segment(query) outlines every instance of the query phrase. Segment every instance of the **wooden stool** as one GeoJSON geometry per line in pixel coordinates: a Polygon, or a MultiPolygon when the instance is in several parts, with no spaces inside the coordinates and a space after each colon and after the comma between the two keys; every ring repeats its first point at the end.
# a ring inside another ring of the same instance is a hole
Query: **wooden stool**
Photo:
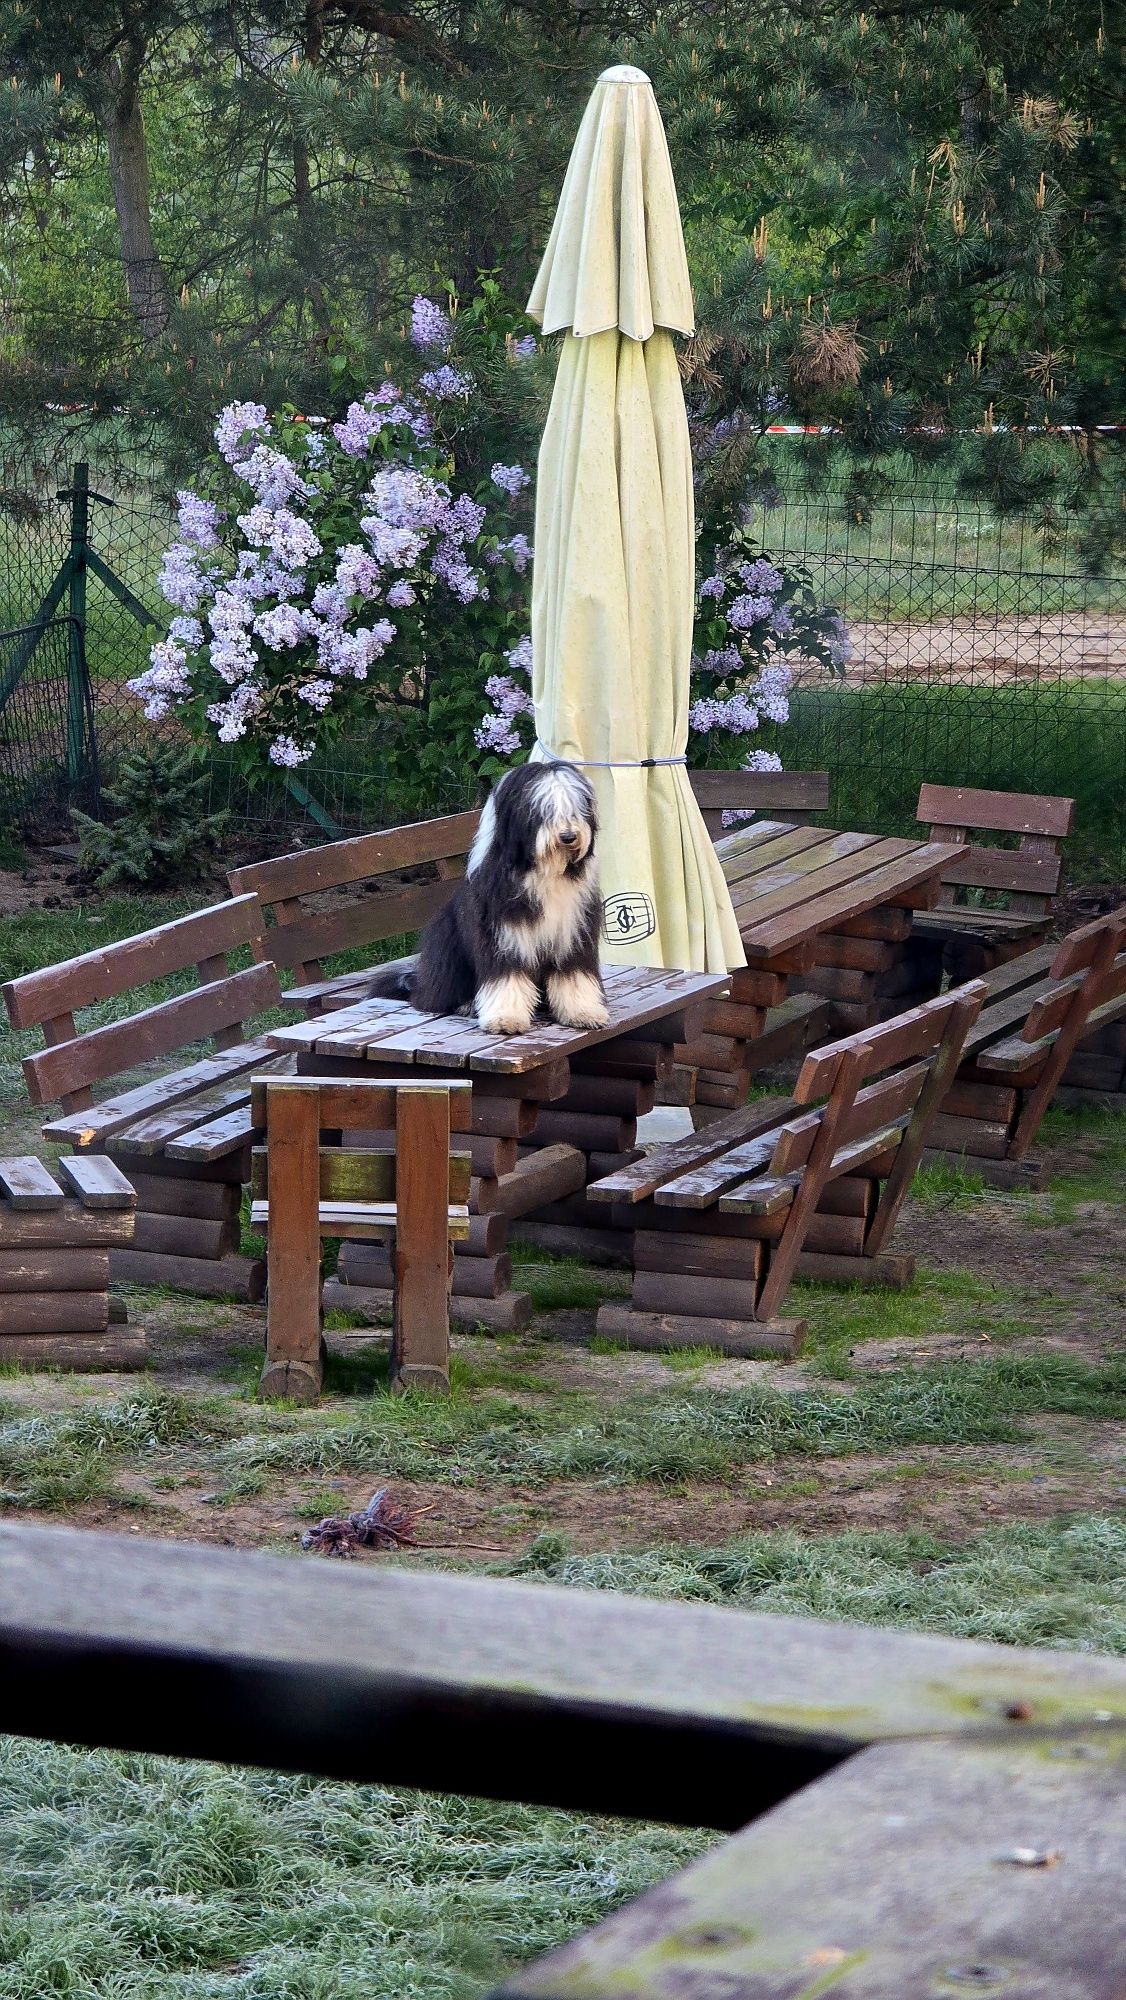
{"type": "Polygon", "coordinates": [[[392,1387],[399,1392],[415,1385],[449,1390],[449,1301],[453,1240],[467,1236],[471,1155],[450,1152],[450,1131],[469,1129],[472,1091],[469,1081],[428,1083],[262,1077],[252,1083],[252,1117],[266,1131],[267,1145],[253,1151],[251,1225],[268,1230],[267,1351],[260,1385],[263,1395],[314,1402],[323,1382],[321,1238],[393,1237],[392,1387]],[[385,1130],[394,1134],[394,1150],[348,1150],[320,1145],[322,1132],[385,1130]]]}
{"type": "Polygon", "coordinates": [[[110,1160],[97,1156],[59,1159],[55,1175],[34,1155],[0,1159],[0,1362],[32,1368],[136,1367],[144,1364],[148,1352],[143,1330],[128,1330],[116,1316],[108,1294],[110,1248],[132,1243],[136,1197],[131,1185],[110,1160]]]}

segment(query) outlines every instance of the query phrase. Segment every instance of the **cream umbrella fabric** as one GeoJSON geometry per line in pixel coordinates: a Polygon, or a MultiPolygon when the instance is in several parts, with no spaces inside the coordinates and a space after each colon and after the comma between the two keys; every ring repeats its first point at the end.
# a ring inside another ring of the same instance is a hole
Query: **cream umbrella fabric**
{"type": "Polygon", "coordinates": [[[721,972],[745,961],[728,890],[690,787],[685,764],[694,591],[694,505],[686,412],[671,332],[693,330],[691,290],[667,143],[649,79],[635,67],[616,67],[600,76],[576,139],[553,228],[528,306],[547,332],[566,330],[538,465],[532,619],[536,755],[569,759],[583,765],[598,795],[606,960],[721,972]]]}

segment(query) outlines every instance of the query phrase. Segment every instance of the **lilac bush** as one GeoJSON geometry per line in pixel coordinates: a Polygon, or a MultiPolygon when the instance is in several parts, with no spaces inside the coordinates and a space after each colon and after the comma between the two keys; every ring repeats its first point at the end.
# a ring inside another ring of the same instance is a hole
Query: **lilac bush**
{"type": "MultiPolygon", "coordinates": [[[[129,684],[153,723],[176,715],[198,736],[229,747],[249,776],[305,764],[325,738],[360,720],[388,725],[413,712],[417,745],[460,705],[435,679],[435,665],[454,645],[476,719],[492,664],[522,628],[531,545],[513,517],[530,476],[520,466],[495,464],[480,493],[457,491],[452,448],[442,435],[450,376],[468,396],[471,377],[444,364],[402,391],[390,380],[356,400],[337,422],[240,401],[221,411],[215,429],[218,459],[202,490],[178,493],[178,539],[164,556],[159,584],[174,614],[147,670],[129,684]]],[[[413,304],[410,341],[429,357],[450,344],[450,320],[438,306],[420,297],[413,304]]],[[[462,752],[473,754],[471,728],[462,731],[462,752]]]]}

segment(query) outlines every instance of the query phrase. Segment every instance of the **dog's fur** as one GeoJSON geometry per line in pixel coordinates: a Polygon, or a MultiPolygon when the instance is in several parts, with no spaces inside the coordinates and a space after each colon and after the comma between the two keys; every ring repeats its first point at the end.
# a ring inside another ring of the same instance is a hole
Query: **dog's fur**
{"type": "Polygon", "coordinates": [[[542,996],[553,1019],[563,1025],[581,1028],[604,1025],[608,1012],[597,959],[601,910],[595,853],[597,821],[593,790],[575,765],[534,763],[506,773],[486,803],[468,861],[467,874],[448,903],[422,933],[417,960],[408,970],[389,969],[375,978],[372,994],[408,999],[419,1010],[441,1014],[473,1011],[485,1031],[517,1034],[530,1028],[542,996]]]}

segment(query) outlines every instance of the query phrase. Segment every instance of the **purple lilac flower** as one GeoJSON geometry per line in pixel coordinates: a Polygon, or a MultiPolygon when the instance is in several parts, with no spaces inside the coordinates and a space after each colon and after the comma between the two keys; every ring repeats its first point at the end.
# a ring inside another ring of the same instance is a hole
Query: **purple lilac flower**
{"type": "Polygon", "coordinates": [[[176,703],[190,694],[191,687],[185,652],[173,639],[165,639],[154,644],[150,652],[150,667],[127,684],[129,690],[141,699],[146,717],[150,721],[162,720],[169,714],[176,703]]]}
{"type": "Polygon", "coordinates": [[[701,583],[698,593],[699,599],[722,599],[726,586],[724,578],[718,574],[714,574],[701,583]]]}
{"type": "Polygon", "coordinates": [[[396,628],[388,620],[381,620],[369,628],[361,628],[351,633],[341,632],[332,628],[323,628],[318,641],[318,662],[335,679],[349,676],[357,680],[366,680],[369,667],[384,651],[394,636],[396,628]]]}
{"type": "Polygon", "coordinates": [[[765,596],[742,595],[734,600],[727,610],[728,623],[734,630],[746,630],[770,617],[773,607],[771,599],[765,596]]]}
{"type": "Polygon", "coordinates": [[[168,637],[181,645],[194,650],[202,645],[204,638],[203,627],[197,618],[189,616],[176,616],[169,622],[168,637]]]}
{"type": "Polygon", "coordinates": [[[297,571],[322,553],[322,545],[309,524],[286,508],[272,509],[258,505],[237,517],[238,525],[251,547],[268,547],[275,557],[289,569],[297,571]]]}
{"type": "Polygon", "coordinates": [[[694,702],[689,711],[689,727],[698,734],[717,728],[740,734],[750,732],[758,728],[758,712],[745,692],[737,692],[725,700],[720,698],[706,697],[694,702]]]}
{"type": "Polygon", "coordinates": [[[331,679],[321,678],[313,678],[300,684],[297,689],[297,697],[318,712],[323,712],[329,706],[334,690],[334,684],[331,679]]]}
{"type": "Polygon", "coordinates": [[[511,668],[515,671],[531,674],[533,665],[533,651],[531,637],[526,635],[507,651],[505,656],[511,668]]]}
{"type": "Polygon", "coordinates": [[[534,335],[528,334],[515,341],[513,352],[522,359],[530,358],[538,352],[538,341],[534,335]]]}
{"type": "Polygon", "coordinates": [[[510,755],[520,747],[520,737],[507,718],[498,714],[486,714],[474,732],[474,738],[480,748],[493,751],[501,755],[510,755]]]}
{"type": "Polygon", "coordinates": [[[450,505],[449,488],[416,468],[409,466],[393,466],[378,470],[364,499],[376,514],[391,525],[426,531],[445,524],[450,505]]]}
{"type": "Polygon", "coordinates": [[[377,565],[408,569],[418,563],[424,544],[423,536],[407,528],[393,526],[376,515],[362,517],[360,525],[367,537],[377,565]]]}
{"type": "Polygon", "coordinates": [[[198,609],[209,580],[199,566],[196,550],[178,542],[170,547],[163,558],[158,577],[159,586],[166,601],[179,611],[193,613],[198,609]]]}
{"type": "Polygon", "coordinates": [[[373,439],[385,428],[398,424],[407,424],[420,442],[430,435],[431,426],[428,418],[402,397],[394,384],[387,381],[378,390],[367,392],[363,399],[350,404],[344,420],[332,426],[334,438],[349,457],[366,457],[373,439]]]}
{"type": "Polygon", "coordinates": [[[236,462],[233,469],[252,489],[259,505],[268,508],[280,508],[295,496],[310,497],[317,489],[304,479],[285,453],[260,442],[247,458],[236,462]]]}
{"type": "Polygon", "coordinates": [[[493,484],[501,490],[514,497],[530,483],[530,475],[519,465],[506,466],[502,462],[493,463],[490,476],[493,484]]]}
{"type": "MultiPolygon", "coordinates": [[[[306,438],[306,456],[309,463],[315,467],[323,461],[327,448],[325,438],[319,429],[310,429],[306,438]]],[[[306,421],[311,425],[320,425],[326,423],[325,419],[311,418],[306,421]]]]}
{"type": "Polygon", "coordinates": [[[299,746],[290,734],[279,734],[270,745],[268,755],[271,762],[282,768],[293,768],[306,761],[312,756],[314,746],[311,742],[304,746],[299,746]]]}
{"type": "Polygon", "coordinates": [[[781,724],[789,720],[789,693],[792,683],[792,676],[788,667],[780,663],[764,665],[753,691],[755,700],[761,712],[768,720],[781,724]]]}
{"type": "MultiPolygon", "coordinates": [[[[373,556],[356,544],[346,544],[339,552],[334,584],[345,597],[359,596],[365,599],[374,598],[379,592],[381,577],[379,564],[373,556]]],[[[320,609],[314,601],[314,609],[320,609]]]]}
{"type": "Polygon", "coordinates": [[[217,526],[222,517],[217,506],[186,489],[177,490],[179,532],[184,541],[202,550],[213,550],[218,544],[217,526]]]}
{"type": "Polygon", "coordinates": [[[831,662],[834,666],[843,667],[854,655],[855,650],[850,641],[844,618],[840,612],[834,612],[831,621],[833,636],[827,641],[827,648],[831,662]]]}
{"type": "Polygon", "coordinates": [[[774,595],[783,587],[784,578],[781,572],[765,558],[758,558],[752,563],[739,565],[738,573],[747,591],[774,595]]]}
{"type": "Polygon", "coordinates": [[[467,494],[461,494],[446,510],[442,524],[446,535],[456,540],[473,541],[480,534],[485,521],[487,510],[484,505],[476,502],[467,494]]]}
{"type": "Polygon", "coordinates": [[[265,690],[257,683],[247,679],[224,701],[210,704],[206,711],[207,718],[216,723],[219,742],[230,743],[238,740],[245,734],[248,721],[262,709],[265,690]]]}
{"type": "MultiPolygon", "coordinates": [[[[349,613],[348,594],[338,580],[331,584],[320,584],[315,588],[312,601],[313,612],[319,618],[333,625],[343,625],[349,613]]],[[[349,549],[356,545],[348,545],[349,549]]]]}
{"type": "Polygon", "coordinates": [[[421,295],[416,295],[412,303],[410,337],[414,345],[423,350],[436,347],[444,349],[448,347],[452,331],[448,315],[433,301],[421,295]]]}
{"type": "Polygon", "coordinates": [[[222,410],[217,421],[214,435],[222,457],[232,466],[240,454],[240,448],[247,433],[269,435],[268,413],[264,405],[251,402],[234,402],[222,410]]]}
{"type": "Polygon", "coordinates": [[[497,564],[507,556],[517,574],[523,575],[533,557],[533,549],[524,533],[518,533],[506,541],[499,543],[496,549],[489,554],[489,560],[497,564]]]}
{"type": "Polygon", "coordinates": [[[389,607],[396,609],[405,608],[416,603],[416,594],[414,588],[404,577],[397,580],[391,585],[386,594],[386,601],[389,607]]]}
{"type": "Polygon", "coordinates": [[[794,630],[794,619],[789,607],[783,603],[776,607],[770,621],[770,629],[777,637],[786,637],[792,634],[794,630]]]}
{"type": "Polygon", "coordinates": [[[448,364],[443,364],[440,368],[423,373],[419,378],[419,386],[422,391],[439,401],[449,401],[468,397],[473,387],[472,377],[448,364]]]}
{"type": "Polygon", "coordinates": [[[256,617],[253,626],[254,633],[274,650],[291,648],[312,635],[316,622],[307,612],[288,602],[283,602],[256,617]]]}
{"type": "Polygon", "coordinates": [[[744,665],[743,657],[737,645],[730,645],[720,649],[708,649],[699,664],[702,670],[717,676],[725,676],[740,671],[744,665]]]}
{"type": "Polygon", "coordinates": [[[486,680],[485,691],[495,710],[502,716],[510,720],[521,714],[534,714],[534,705],[530,695],[519,687],[506,675],[493,675],[486,680]]]}
{"type": "Polygon", "coordinates": [[[440,581],[463,603],[486,598],[488,594],[477,575],[466,561],[460,543],[447,537],[439,542],[431,560],[431,573],[440,581]]]}

